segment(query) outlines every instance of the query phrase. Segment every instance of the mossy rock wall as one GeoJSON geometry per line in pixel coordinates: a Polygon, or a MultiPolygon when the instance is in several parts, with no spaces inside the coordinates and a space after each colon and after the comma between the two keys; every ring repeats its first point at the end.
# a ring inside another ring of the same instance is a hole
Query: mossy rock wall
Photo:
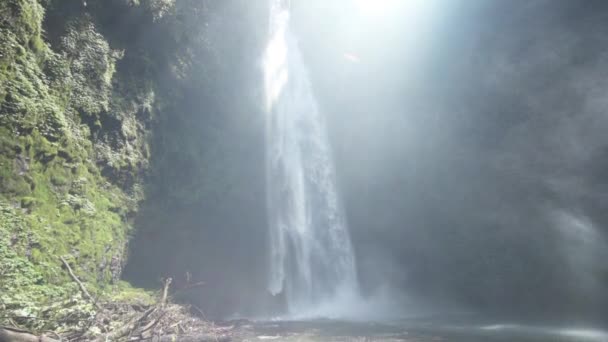
{"type": "Polygon", "coordinates": [[[54,46],[47,44],[42,27],[45,8],[35,0],[2,0],[0,4],[0,312],[17,312],[22,315],[35,317],[35,309],[69,294],[74,290],[59,258],[66,258],[80,277],[92,287],[92,291],[102,290],[119,279],[132,220],[143,195],[141,181],[148,166],[148,126],[154,109],[154,90],[148,81],[133,82],[131,76],[116,73],[116,64],[123,56],[123,51],[112,48],[98,29],[93,19],[85,14],[68,17],[54,46]]]}
{"type": "Polygon", "coordinates": [[[258,54],[263,48],[264,25],[259,25],[259,19],[266,11],[260,3],[246,0],[201,1],[192,0],[0,0],[0,310],[29,318],[19,323],[26,328],[46,308],[78,292],[59,258],[64,257],[94,295],[116,289],[124,292],[125,286],[119,282],[131,237],[131,269],[142,269],[137,286],[157,287],[159,276],[181,275],[202,257],[200,246],[213,243],[211,231],[231,235],[225,224],[201,231],[200,221],[213,222],[214,213],[226,213],[233,203],[254,204],[250,212],[263,213],[264,209],[257,195],[263,191],[255,180],[263,178],[263,116],[257,112],[258,54]],[[184,249],[177,253],[162,253],[171,237],[184,249]],[[180,225],[192,212],[198,215],[195,221],[180,225]],[[133,239],[135,226],[139,234],[133,239]]]}

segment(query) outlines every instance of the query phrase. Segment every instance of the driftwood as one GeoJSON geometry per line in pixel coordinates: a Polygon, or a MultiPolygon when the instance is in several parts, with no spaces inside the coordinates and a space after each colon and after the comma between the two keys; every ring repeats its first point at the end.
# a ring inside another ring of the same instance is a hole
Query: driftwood
{"type": "MultiPolygon", "coordinates": [[[[203,319],[191,315],[189,307],[174,304],[170,303],[170,286],[172,282],[171,278],[165,279],[156,304],[104,302],[97,302],[91,295],[64,258],[60,257],[71,278],[77,283],[84,297],[96,307],[95,316],[73,317],[74,322],[85,322],[85,324],[77,323],[67,329],[60,335],[55,334],[56,339],[43,335],[39,336],[33,333],[15,328],[0,326],[0,342],[38,342],[85,341],[104,342],[113,341],[134,342],[138,341],[161,342],[177,341],[194,342],[226,342],[231,340],[229,335],[232,328],[220,328],[211,323],[205,321],[203,313],[198,307],[203,319]]],[[[192,285],[200,286],[203,282],[192,285]]]]}
{"type": "Polygon", "coordinates": [[[168,277],[170,278],[165,279],[163,288],[162,295],[160,302],[160,306],[163,307],[166,305],[168,297],[168,294],[169,288],[172,282],[172,278],[168,277]]]}
{"type": "Polygon", "coordinates": [[[68,270],[68,272],[74,281],[79,285],[80,289],[82,292],[91,302],[96,308],[101,309],[97,302],[96,302],[87,290],[83,283],[82,283],[74,273],[67,261],[62,257],[60,257],[60,259],[68,270]]]}
{"type": "Polygon", "coordinates": [[[26,331],[10,327],[0,327],[0,342],[59,342],[59,340],[53,339],[43,335],[41,336],[37,336],[26,331]]]}
{"type": "Polygon", "coordinates": [[[132,342],[139,341],[162,342],[178,341],[193,342],[227,342],[232,339],[227,335],[225,330],[216,329],[213,325],[187,315],[185,308],[180,306],[169,303],[169,292],[172,279],[167,277],[164,282],[158,302],[142,313],[132,315],[122,327],[117,328],[110,332],[97,336],[92,340],[96,342],[115,341],[125,341],[132,342]]]}

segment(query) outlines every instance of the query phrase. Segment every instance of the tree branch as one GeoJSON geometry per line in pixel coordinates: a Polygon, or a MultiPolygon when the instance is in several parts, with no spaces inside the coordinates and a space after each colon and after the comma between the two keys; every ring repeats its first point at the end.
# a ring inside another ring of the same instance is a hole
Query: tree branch
{"type": "Polygon", "coordinates": [[[62,257],[60,257],[60,259],[66,267],[70,275],[73,279],[79,286],[81,291],[91,302],[96,308],[101,309],[101,308],[87,290],[83,283],[79,280],[77,276],[76,276],[66,260],[62,257]]]}

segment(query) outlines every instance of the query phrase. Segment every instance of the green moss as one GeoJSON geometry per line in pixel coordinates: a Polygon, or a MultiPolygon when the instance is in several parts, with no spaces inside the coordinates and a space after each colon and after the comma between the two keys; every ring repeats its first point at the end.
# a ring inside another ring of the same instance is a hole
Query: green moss
{"type": "Polygon", "coordinates": [[[16,178],[11,178],[4,180],[3,179],[2,190],[4,193],[11,194],[17,197],[30,195],[32,193],[30,184],[22,177],[14,177],[16,178]]]}
{"type": "Polygon", "coordinates": [[[24,208],[30,208],[34,207],[37,203],[39,201],[35,198],[31,197],[23,197],[21,200],[21,207],[24,208]]]}
{"type": "MultiPolygon", "coordinates": [[[[1,201],[0,224],[0,299],[3,311],[34,318],[43,304],[52,299],[67,297],[71,292],[67,275],[62,269],[58,257],[79,252],[82,256],[76,269],[83,280],[101,287],[111,279],[108,270],[99,267],[101,261],[124,249],[125,226],[120,217],[103,206],[106,182],[98,173],[91,175],[84,165],[72,166],[65,164],[86,156],[92,144],[79,144],[90,137],[81,131],[77,118],[67,119],[64,114],[67,96],[53,90],[52,86],[59,88],[70,82],[62,71],[63,62],[48,50],[40,35],[41,9],[34,0],[11,0],[0,3],[0,13],[9,15],[13,26],[0,30],[0,40],[9,44],[3,46],[0,81],[0,185],[1,201]],[[76,175],[87,180],[87,187],[81,190],[81,196],[73,198],[70,207],[67,191],[76,175]],[[50,54],[57,68],[47,67],[54,79],[50,82],[42,69],[46,60],[41,55],[50,54]]],[[[34,324],[32,320],[24,323],[34,324]]]]}
{"type": "Polygon", "coordinates": [[[29,48],[33,51],[37,53],[39,53],[43,56],[47,49],[47,47],[43,40],[39,34],[33,36],[28,43],[29,48]]]}
{"type": "Polygon", "coordinates": [[[129,283],[123,281],[119,281],[113,288],[110,295],[111,299],[118,302],[138,302],[145,305],[149,305],[153,304],[157,302],[157,300],[154,293],[137,288],[132,287],[129,283]]]}
{"type": "Polygon", "coordinates": [[[33,37],[40,37],[42,19],[44,15],[44,10],[40,4],[35,0],[5,0],[0,3],[0,9],[1,17],[3,20],[3,27],[8,29],[18,38],[18,42],[23,46],[27,45],[33,37]]]}
{"type": "MultiPolygon", "coordinates": [[[[108,291],[123,299],[146,298],[147,294],[122,284],[112,286],[118,279],[131,226],[130,220],[143,196],[140,176],[148,164],[147,129],[137,115],[145,110],[149,113],[154,106],[155,97],[150,85],[143,86],[117,71],[116,62],[122,57],[97,30],[90,17],[80,16],[66,24],[66,33],[52,50],[43,39],[41,25],[44,12],[36,0],[2,0],[0,4],[0,276],[0,310],[31,318],[17,323],[41,329],[43,322],[33,318],[43,314],[50,301],[70,300],[77,291],[58,258],[65,257],[73,262],[74,270],[93,292],[108,291]]],[[[84,305],[77,305],[81,313],[90,310],[84,305]]]]}

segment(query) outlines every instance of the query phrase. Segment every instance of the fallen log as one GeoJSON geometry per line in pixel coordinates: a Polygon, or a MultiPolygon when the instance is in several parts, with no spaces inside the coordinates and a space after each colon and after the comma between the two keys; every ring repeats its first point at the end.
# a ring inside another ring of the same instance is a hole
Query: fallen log
{"type": "Polygon", "coordinates": [[[58,340],[50,338],[44,335],[38,336],[26,331],[14,328],[8,327],[0,327],[0,342],[59,342],[58,340]]]}

